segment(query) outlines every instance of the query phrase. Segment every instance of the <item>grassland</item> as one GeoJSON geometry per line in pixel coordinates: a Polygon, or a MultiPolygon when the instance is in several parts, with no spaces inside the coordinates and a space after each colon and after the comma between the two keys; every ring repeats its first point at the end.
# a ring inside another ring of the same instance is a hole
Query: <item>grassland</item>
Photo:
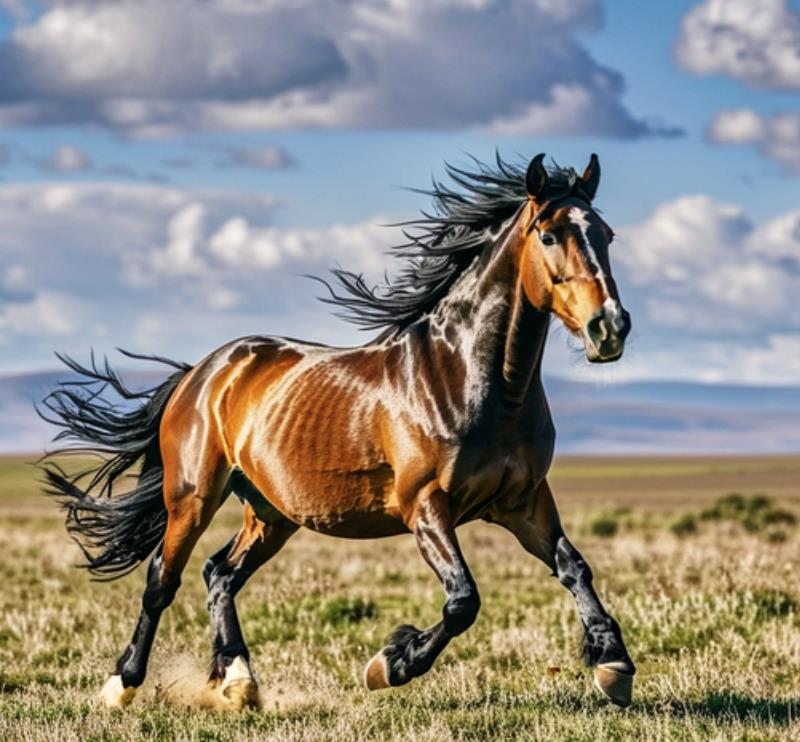
{"type": "Polygon", "coordinates": [[[580,631],[572,600],[541,564],[526,556],[509,535],[491,526],[471,525],[460,530],[463,547],[482,592],[483,608],[475,627],[451,645],[429,675],[401,689],[370,695],[360,684],[364,664],[394,626],[407,621],[425,625],[439,618],[442,592],[408,538],[369,542],[340,541],[302,532],[252,580],[237,602],[262,688],[262,710],[235,715],[200,708],[202,674],[209,655],[207,617],[200,569],[204,558],[238,527],[237,506],[230,502],[198,545],[177,601],[164,617],[146,684],[126,713],[107,713],[96,707],[94,698],[133,627],[143,579],[140,571],[112,585],[94,583],[73,566],[79,559],[52,504],[37,494],[34,471],[19,459],[0,459],[0,739],[41,740],[179,739],[382,740],[520,739],[573,740],[745,740],[800,739],[800,526],[800,458],[731,459],[570,459],[559,462],[552,480],[569,531],[594,568],[598,590],[621,623],[639,670],[633,707],[622,712],[599,698],[578,658],[580,631]],[[744,496],[719,501],[734,490],[744,496]]]}

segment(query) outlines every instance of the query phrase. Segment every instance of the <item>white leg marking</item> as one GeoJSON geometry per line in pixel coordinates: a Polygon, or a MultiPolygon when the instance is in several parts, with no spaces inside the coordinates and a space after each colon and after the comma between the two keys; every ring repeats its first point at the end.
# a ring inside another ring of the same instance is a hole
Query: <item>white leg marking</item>
{"type": "Polygon", "coordinates": [[[99,697],[102,704],[108,708],[116,708],[121,709],[130,704],[134,697],[136,692],[136,687],[124,687],[120,675],[113,675],[107,681],[100,692],[99,697]]]}
{"type": "Polygon", "coordinates": [[[242,656],[237,656],[226,670],[225,676],[220,689],[222,694],[234,709],[241,710],[247,706],[258,707],[258,691],[256,682],[247,662],[242,656]]]}

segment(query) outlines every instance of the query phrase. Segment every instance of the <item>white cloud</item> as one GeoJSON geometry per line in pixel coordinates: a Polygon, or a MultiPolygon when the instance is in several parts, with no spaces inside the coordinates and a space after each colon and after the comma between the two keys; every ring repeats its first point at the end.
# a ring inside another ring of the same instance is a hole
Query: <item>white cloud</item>
{"type": "Polygon", "coordinates": [[[679,329],[691,336],[732,333],[748,336],[800,329],[800,316],[793,309],[794,298],[800,293],[800,210],[790,212],[757,226],[751,223],[740,206],[719,202],[707,195],[690,195],[662,204],[641,224],[619,228],[620,246],[614,253],[615,261],[624,273],[625,282],[642,290],[647,319],[655,327],[679,329]]]}
{"type": "Polygon", "coordinates": [[[758,227],[747,236],[747,243],[749,250],[785,265],[793,266],[794,270],[800,271],[800,208],[779,216],[758,227]]]}
{"type": "Polygon", "coordinates": [[[800,113],[783,113],[770,116],[762,116],[753,110],[745,109],[722,110],[716,114],[709,128],[709,137],[713,142],[729,144],[754,144],[763,155],[783,166],[786,172],[800,175],[800,113]]]}
{"type": "Polygon", "coordinates": [[[800,89],[800,13],[787,0],[706,0],[691,9],[682,20],[681,34],[676,49],[678,61],[687,69],[701,75],[722,74],[742,81],[754,87],[792,89],[800,89]]]}
{"type": "Polygon", "coordinates": [[[621,101],[625,83],[620,74],[596,62],[576,38],[576,32],[599,26],[600,0],[518,0],[443,0],[426,3],[415,0],[219,0],[72,0],[54,3],[40,15],[16,27],[0,48],[0,126],[97,123],[142,138],[166,137],[193,130],[240,130],[308,127],[411,128],[493,127],[498,131],[529,133],[588,133],[628,138],[662,132],[630,114],[621,101]]]}
{"type": "Polygon", "coordinates": [[[387,262],[384,250],[399,235],[376,225],[393,219],[378,216],[363,223],[315,228],[277,228],[272,223],[279,201],[273,196],[237,191],[187,190],[166,186],[124,183],[0,184],[0,336],[4,357],[47,365],[53,347],[81,355],[92,345],[103,351],[119,346],[193,359],[236,336],[249,333],[291,334],[335,342],[353,342],[359,333],[333,317],[326,307],[313,299],[321,292],[303,274],[326,275],[328,268],[339,264],[379,279],[387,262]]]}
{"type": "Polygon", "coordinates": [[[83,171],[90,169],[93,165],[91,157],[83,151],[71,145],[62,144],[56,149],[51,158],[42,163],[44,168],[54,172],[65,173],[83,171]]]}
{"type": "Polygon", "coordinates": [[[381,222],[381,217],[375,217],[367,222],[348,225],[334,225],[320,229],[302,228],[295,229],[270,227],[253,229],[244,218],[234,218],[225,223],[209,240],[209,251],[225,264],[242,268],[251,267],[272,268],[286,261],[311,264],[341,264],[368,273],[379,274],[386,263],[385,251],[391,232],[377,225],[381,222]]]}
{"type": "Polygon", "coordinates": [[[31,301],[13,301],[9,303],[0,302],[0,337],[11,335],[30,337],[69,335],[75,331],[85,312],[83,302],[75,297],[60,292],[44,290],[36,293],[31,301]]]}
{"type": "Polygon", "coordinates": [[[145,267],[150,275],[157,274],[170,277],[197,275],[201,274],[205,268],[201,258],[197,255],[198,244],[204,232],[206,209],[202,203],[192,202],[183,207],[171,217],[167,226],[168,242],[164,248],[154,250],[147,255],[145,267]]]}

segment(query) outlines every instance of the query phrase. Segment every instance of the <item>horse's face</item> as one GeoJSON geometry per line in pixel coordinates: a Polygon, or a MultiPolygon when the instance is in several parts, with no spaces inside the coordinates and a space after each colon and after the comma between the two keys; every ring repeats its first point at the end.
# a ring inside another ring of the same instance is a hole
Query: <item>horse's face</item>
{"type": "Polygon", "coordinates": [[[539,310],[550,311],[559,317],[569,330],[583,339],[588,362],[607,362],[617,360],[623,353],[625,339],[630,329],[630,316],[621,304],[610,266],[609,247],[614,233],[590,205],[599,181],[599,165],[594,154],[589,166],[570,193],[548,194],[547,174],[542,165],[540,155],[532,161],[528,171],[528,189],[531,200],[521,267],[522,282],[528,299],[539,310]]]}

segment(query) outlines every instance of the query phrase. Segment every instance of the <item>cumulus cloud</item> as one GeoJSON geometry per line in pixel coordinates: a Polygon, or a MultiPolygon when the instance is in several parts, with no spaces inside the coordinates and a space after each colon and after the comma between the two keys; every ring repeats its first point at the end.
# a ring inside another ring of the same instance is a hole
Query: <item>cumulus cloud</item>
{"type": "Polygon", "coordinates": [[[248,168],[260,170],[284,170],[296,166],[296,160],[286,149],[276,145],[267,145],[262,147],[242,148],[231,148],[227,150],[226,157],[218,162],[218,166],[224,168],[231,167],[248,168]]]}
{"type": "Polygon", "coordinates": [[[54,336],[67,335],[75,331],[83,313],[83,302],[76,298],[63,293],[48,291],[40,291],[35,294],[30,301],[12,302],[0,304],[0,339],[6,334],[29,337],[54,336]]]}
{"type": "Polygon", "coordinates": [[[359,333],[333,318],[326,307],[313,299],[319,290],[303,274],[326,275],[327,269],[339,264],[379,279],[386,262],[384,249],[400,235],[376,225],[393,219],[378,216],[362,223],[314,228],[278,228],[272,223],[280,202],[274,196],[243,192],[187,190],[151,183],[71,183],[0,184],[0,342],[4,353],[47,364],[53,347],[79,354],[95,343],[103,350],[118,345],[194,358],[238,335],[255,332],[302,335],[337,342],[353,342],[359,333]]]}
{"type": "Polygon", "coordinates": [[[642,290],[643,304],[649,320],[655,327],[678,329],[690,335],[736,334],[749,337],[764,337],[777,332],[797,332],[800,328],[800,316],[794,311],[793,302],[800,289],[800,210],[795,210],[758,225],[752,224],[741,206],[720,202],[707,195],[689,195],[664,203],[640,224],[619,229],[621,244],[614,257],[624,271],[625,281],[642,290]]]}
{"type": "Polygon", "coordinates": [[[676,47],[677,58],[686,69],[699,75],[722,74],[740,80],[754,87],[788,89],[800,89],[800,12],[791,6],[788,0],[705,0],[691,9],[682,20],[681,34],[676,47]]]}
{"type": "Polygon", "coordinates": [[[719,111],[715,116],[709,128],[709,137],[711,141],[728,144],[750,144],[756,146],[763,155],[781,165],[788,174],[800,175],[800,113],[783,113],[770,116],[762,116],[752,109],[745,108],[719,111]]]}
{"type": "Polygon", "coordinates": [[[386,263],[385,248],[389,234],[386,229],[377,225],[381,218],[376,217],[367,222],[314,229],[310,228],[289,229],[283,228],[253,228],[244,218],[238,217],[228,221],[210,237],[208,244],[210,253],[227,265],[243,268],[249,266],[272,268],[286,261],[313,265],[325,262],[357,267],[359,271],[375,274],[379,274],[386,263]]]}
{"type": "Polygon", "coordinates": [[[500,133],[587,133],[623,137],[673,132],[633,116],[622,103],[623,76],[594,60],[577,38],[576,32],[599,26],[600,0],[442,0],[428,3],[404,0],[173,0],[64,0],[50,4],[38,17],[18,25],[0,47],[0,126],[96,123],[136,137],[166,137],[193,130],[240,130],[313,127],[402,128],[489,128],[500,133]]]}

